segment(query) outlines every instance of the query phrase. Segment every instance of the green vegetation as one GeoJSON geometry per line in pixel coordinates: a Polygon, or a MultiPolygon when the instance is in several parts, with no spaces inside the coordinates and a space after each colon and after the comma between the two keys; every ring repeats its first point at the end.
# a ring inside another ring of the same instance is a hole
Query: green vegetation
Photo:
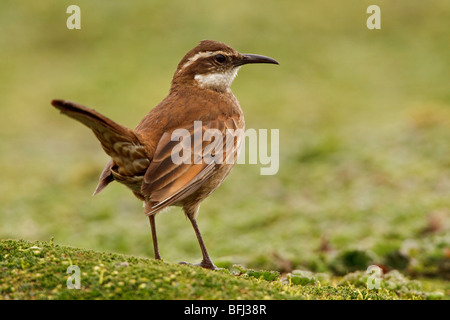
{"type": "Polygon", "coordinates": [[[339,280],[331,280],[328,276],[298,271],[282,276],[274,271],[257,271],[237,266],[227,269],[212,271],[193,266],[168,264],[150,259],[113,254],[103,253],[56,245],[52,243],[9,240],[0,242],[1,255],[0,260],[0,268],[3,279],[9,279],[0,284],[0,299],[190,299],[194,300],[203,299],[361,299],[439,299],[443,297],[442,292],[424,292],[419,281],[410,281],[394,271],[386,274],[379,289],[367,289],[367,276],[363,273],[352,273],[339,280]],[[79,266],[80,272],[80,289],[68,289],[67,283],[73,284],[72,272],[68,273],[68,268],[73,265],[79,266]]]}
{"type": "Polygon", "coordinates": [[[382,12],[382,30],[366,29],[366,9],[372,2],[351,0],[331,1],[228,1],[218,4],[211,1],[134,1],[131,5],[122,1],[77,1],[82,14],[81,30],[66,29],[66,9],[70,2],[51,0],[19,3],[8,0],[0,2],[0,238],[46,241],[54,236],[54,244],[2,241],[0,283],[3,298],[117,298],[159,298],[186,298],[193,292],[201,298],[300,298],[430,298],[429,293],[446,300],[450,295],[450,92],[447,79],[450,72],[449,32],[450,2],[437,0],[377,0],[382,12]],[[193,229],[177,207],[156,217],[161,254],[167,265],[138,257],[153,257],[149,226],[140,202],[124,187],[114,183],[96,197],[91,197],[100,173],[108,159],[89,130],[59,114],[48,103],[54,98],[64,98],[84,104],[131,128],[167,94],[172,74],[181,57],[202,39],[220,40],[243,52],[262,54],[278,59],[280,66],[255,65],[243,67],[231,88],[245,111],[247,128],[280,129],[280,169],[275,176],[260,176],[260,165],[237,165],[223,186],[202,204],[198,222],[214,263],[232,272],[239,264],[245,277],[176,265],[178,261],[199,262],[201,256],[193,229]],[[414,282],[401,293],[398,288],[387,293],[373,291],[360,284],[370,264],[378,264],[397,279],[406,277],[414,282]],[[86,291],[63,290],[66,277],[63,254],[79,264],[86,274],[86,291]],[[219,296],[219,290],[202,291],[186,276],[192,273],[213,286],[227,286],[247,289],[226,291],[232,296],[219,296]],[[165,289],[173,280],[164,281],[163,273],[182,277],[180,295],[165,289]],[[138,288],[142,283],[162,288],[160,293],[138,288]],[[98,285],[103,263],[107,279],[98,285]],[[128,262],[129,268],[115,268],[122,262],[128,262]],[[28,245],[44,249],[27,251],[28,245]],[[351,285],[338,286],[343,278],[351,285]],[[116,292],[123,280],[122,294],[116,292]]]}

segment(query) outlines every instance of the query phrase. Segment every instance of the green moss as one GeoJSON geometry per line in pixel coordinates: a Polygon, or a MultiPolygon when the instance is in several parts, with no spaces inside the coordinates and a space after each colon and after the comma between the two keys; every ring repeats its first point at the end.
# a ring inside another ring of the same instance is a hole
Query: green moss
{"type": "Polygon", "coordinates": [[[318,283],[318,281],[312,272],[299,270],[296,270],[291,273],[287,274],[287,279],[289,283],[296,285],[303,285],[301,286],[308,285],[313,285],[318,283]]]}
{"type": "Polygon", "coordinates": [[[338,283],[327,274],[317,274],[306,271],[295,271],[283,277],[276,271],[246,269],[236,265],[229,269],[211,271],[188,265],[169,264],[161,261],[109,253],[105,253],[51,244],[44,242],[30,242],[18,240],[1,240],[0,245],[0,299],[7,299],[229,299],[427,299],[439,299],[444,297],[443,292],[435,291],[425,294],[419,282],[407,280],[399,273],[388,273],[381,290],[369,290],[363,285],[367,277],[360,273],[349,274],[338,283]],[[80,289],[69,289],[68,281],[73,284],[72,273],[66,273],[71,265],[79,266],[80,273],[80,289]]]}
{"type": "Polygon", "coordinates": [[[255,277],[261,280],[265,279],[273,281],[276,272],[262,272],[261,277],[254,273],[248,277],[237,277],[222,271],[213,272],[196,267],[183,265],[173,265],[151,259],[138,258],[114,254],[103,253],[80,249],[48,244],[43,242],[32,242],[7,240],[0,242],[0,248],[1,258],[0,262],[1,276],[0,294],[3,299],[244,299],[261,299],[265,298],[278,299],[296,298],[295,291],[275,286],[270,286],[268,281],[257,281],[255,277]],[[70,276],[66,269],[71,265],[77,265],[80,269],[81,289],[67,289],[67,280],[70,276]]]}
{"type": "Polygon", "coordinates": [[[365,270],[369,266],[376,263],[378,259],[376,255],[372,252],[368,250],[348,250],[342,252],[331,262],[330,267],[334,272],[341,275],[358,270],[365,270]]]}

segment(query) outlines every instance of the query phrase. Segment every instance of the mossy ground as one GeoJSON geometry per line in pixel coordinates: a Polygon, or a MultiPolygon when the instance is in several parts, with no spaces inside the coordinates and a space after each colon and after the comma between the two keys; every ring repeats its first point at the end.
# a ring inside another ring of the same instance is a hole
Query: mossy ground
{"type": "Polygon", "coordinates": [[[189,265],[170,264],[155,260],[100,252],[56,245],[51,242],[32,242],[12,240],[1,240],[0,245],[0,299],[156,299],[163,300],[186,299],[190,300],[231,299],[263,300],[268,299],[354,299],[362,300],[419,299],[443,299],[445,294],[434,291],[424,291],[420,282],[410,280],[398,273],[389,274],[385,276],[379,289],[368,289],[367,284],[367,273],[353,273],[340,278],[332,278],[327,275],[308,273],[300,271],[281,276],[277,271],[256,271],[237,266],[227,269],[212,271],[189,265]],[[80,271],[79,289],[68,289],[68,283],[74,285],[73,272],[68,272],[68,267],[74,265],[78,266],[80,271]]]}

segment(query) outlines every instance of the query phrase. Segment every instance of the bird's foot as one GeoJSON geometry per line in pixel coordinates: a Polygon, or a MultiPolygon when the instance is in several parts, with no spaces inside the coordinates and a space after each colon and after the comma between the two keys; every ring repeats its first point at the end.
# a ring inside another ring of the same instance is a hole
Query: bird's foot
{"type": "Polygon", "coordinates": [[[201,263],[195,264],[190,263],[186,262],[179,262],[179,264],[191,265],[195,266],[199,266],[206,269],[214,270],[219,269],[211,262],[213,261],[207,261],[203,260],[201,263]]]}

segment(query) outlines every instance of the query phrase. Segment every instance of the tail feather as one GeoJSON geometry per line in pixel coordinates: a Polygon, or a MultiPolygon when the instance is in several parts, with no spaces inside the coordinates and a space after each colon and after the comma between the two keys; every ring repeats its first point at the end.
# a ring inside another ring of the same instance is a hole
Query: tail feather
{"type": "Polygon", "coordinates": [[[86,107],[79,104],[64,100],[52,100],[50,103],[64,114],[84,124],[92,130],[101,144],[105,152],[112,158],[114,163],[117,167],[117,172],[122,175],[127,176],[133,176],[142,173],[148,167],[149,161],[146,154],[145,148],[134,131],[118,124],[94,110],[86,107]]]}
{"type": "Polygon", "coordinates": [[[64,100],[52,100],[51,104],[58,109],[64,114],[82,123],[94,131],[94,132],[104,147],[108,147],[111,142],[111,136],[122,141],[126,141],[140,143],[133,132],[129,129],[120,125],[99,113],[93,109],[91,109],[76,103],[64,100]]]}

